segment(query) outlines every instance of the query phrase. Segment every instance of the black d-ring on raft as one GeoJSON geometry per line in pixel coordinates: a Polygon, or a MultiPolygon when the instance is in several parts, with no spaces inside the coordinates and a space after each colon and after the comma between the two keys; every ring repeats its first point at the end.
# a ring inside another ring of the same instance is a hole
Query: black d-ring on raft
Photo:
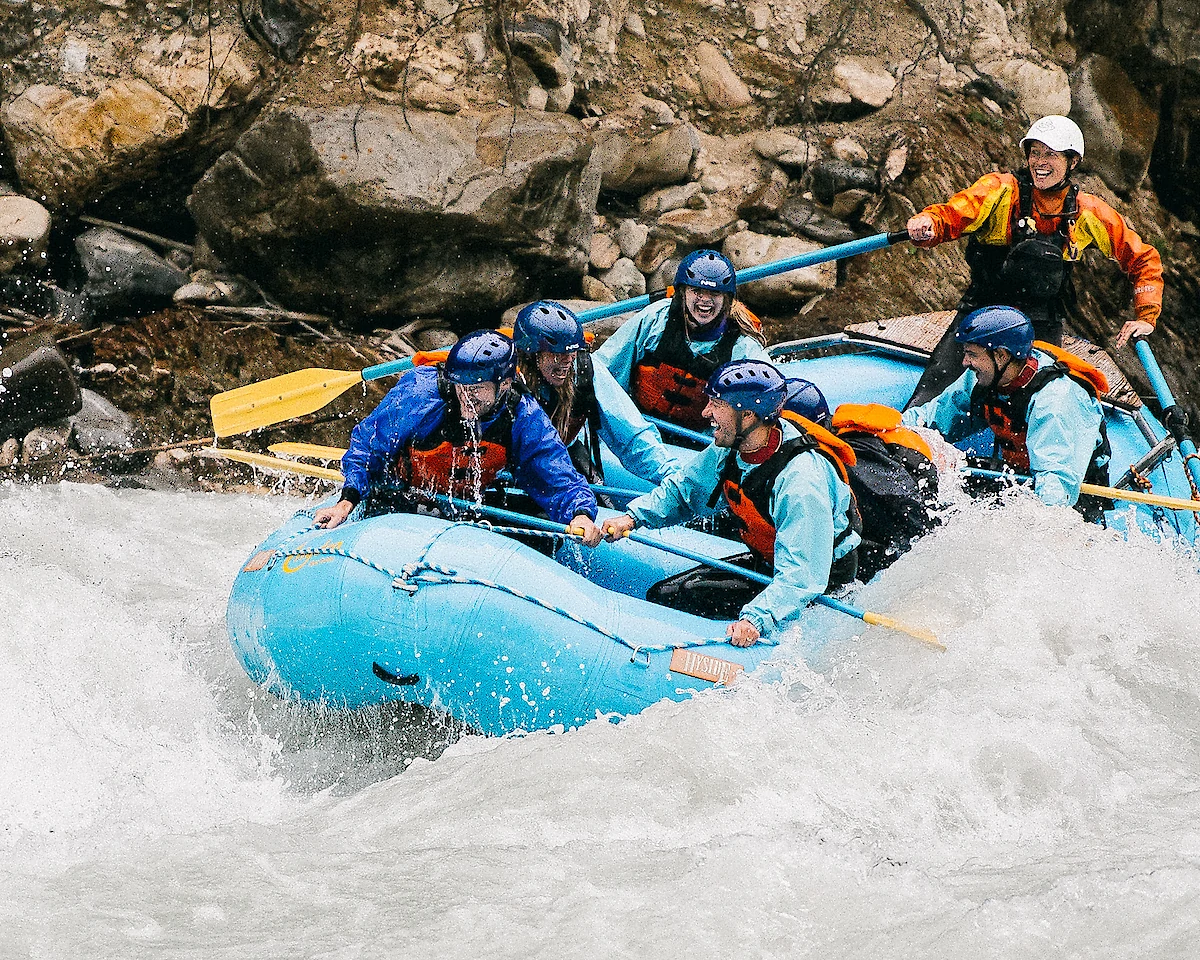
{"type": "Polygon", "coordinates": [[[391,672],[376,662],[373,662],[372,667],[373,672],[378,678],[386,683],[398,686],[409,686],[416,685],[419,681],[419,674],[414,674],[402,675],[391,672]]]}

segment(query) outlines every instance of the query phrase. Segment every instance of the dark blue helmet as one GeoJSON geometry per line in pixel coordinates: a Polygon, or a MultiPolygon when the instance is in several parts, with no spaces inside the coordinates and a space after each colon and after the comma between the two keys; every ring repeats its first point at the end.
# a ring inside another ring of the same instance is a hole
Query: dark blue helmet
{"type": "Polygon", "coordinates": [[[468,334],[459,339],[450,350],[444,365],[445,378],[451,383],[468,385],[488,382],[497,383],[514,376],[516,367],[516,351],[512,340],[494,330],[480,330],[468,334]]]}
{"type": "Polygon", "coordinates": [[[756,413],[762,421],[771,421],[777,418],[783,408],[787,395],[787,382],[778,369],[768,362],[752,359],[738,359],[724,364],[713,373],[705,388],[706,396],[729,403],[735,410],[747,410],[756,413]]]}
{"type": "Polygon", "coordinates": [[[732,261],[714,250],[699,250],[689,254],[680,262],[675,275],[674,284],[676,288],[687,286],[733,295],[736,293],[736,273],[732,261]]]}
{"type": "Polygon", "coordinates": [[[787,382],[787,394],[784,409],[820,425],[828,428],[831,422],[831,414],[826,399],[820,389],[810,381],[800,378],[789,378],[787,382]]]}
{"type": "Polygon", "coordinates": [[[1026,315],[1018,309],[1007,306],[991,306],[975,310],[963,320],[956,334],[956,340],[961,343],[974,343],[990,350],[1005,349],[1016,359],[1021,360],[1028,358],[1032,350],[1034,335],[1032,324],[1026,315]]]}
{"type": "Polygon", "coordinates": [[[536,353],[540,352],[563,353],[584,349],[586,344],[581,323],[572,311],[557,302],[545,300],[529,304],[519,311],[513,329],[513,338],[516,349],[523,353],[536,353]]]}

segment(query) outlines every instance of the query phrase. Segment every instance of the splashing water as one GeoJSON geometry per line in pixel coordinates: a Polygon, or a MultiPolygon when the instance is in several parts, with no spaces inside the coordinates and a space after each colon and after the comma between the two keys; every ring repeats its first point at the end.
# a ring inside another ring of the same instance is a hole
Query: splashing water
{"type": "Polygon", "coordinates": [[[663,703],[618,724],[598,721],[572,732],[480,739],[413,711],[342,713],[283,704],[255,690],[236,665],[224,636],[223,606],[235,572],[260,538],[298,507],[296,499],[120,491],[69,485],[0,489],[9,520],[0,552],[5,621],[0,640],[0,880],[0,957],[745,957],[1192,957],[1200,921],[1200,662],[1194,644],[1200,589],[1195,556],[1136,535],[1128,542],[1020,496],[999,510],[968,504],[853,600],[936,631],[950,649],[941,655],[905,637],[820,613],[801,632],[831,627],[843,641],[687,703],[663,703]]]}

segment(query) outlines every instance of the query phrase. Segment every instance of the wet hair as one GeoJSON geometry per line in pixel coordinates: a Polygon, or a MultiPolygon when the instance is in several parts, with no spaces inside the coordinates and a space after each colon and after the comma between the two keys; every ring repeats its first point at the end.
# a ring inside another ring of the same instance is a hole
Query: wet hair
{"type": "Polygon", "coordinates": [[[563,442],[567,442],[566,432],[568,428],[574,401],[578,365],[573,364],[572,370],[562,387],[555,387],[544,380],[537,365],[539,353],[523,353],[518,354],[517,369],[518,374],[531,394],[537,399],[540,387],[544,385],[556,395],[558,402],[552,416],[547,412],[548,416],[563,442]]]}

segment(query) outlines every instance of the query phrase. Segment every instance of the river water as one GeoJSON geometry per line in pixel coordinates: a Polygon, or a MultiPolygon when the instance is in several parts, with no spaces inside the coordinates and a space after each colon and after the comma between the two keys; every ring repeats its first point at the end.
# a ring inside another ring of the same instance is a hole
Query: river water
{"type": "Polygon", "coordinates": [[[259,540],[298,506],[295,498],[135,491],[67,485],[0,489],[6,529],[0,545],[0,883],[0,958],[303,958],[818,957],[1195,957],[1200,933],[1200,580],[1194,555],[1143,539],[1120,542],[1064,512],[1019,499],[1003,511],[968,505],[856,598],[857,603],[934,629],[950,648],[940,654],[906,637],[847,621],[821,654],[681,704],[665,702],[621,723],[598,721],[573,731],[484,740],[412,711],[323,712],[277,702],[248,683],[224,639],[223,608],[235,571],[259,540]]]}

